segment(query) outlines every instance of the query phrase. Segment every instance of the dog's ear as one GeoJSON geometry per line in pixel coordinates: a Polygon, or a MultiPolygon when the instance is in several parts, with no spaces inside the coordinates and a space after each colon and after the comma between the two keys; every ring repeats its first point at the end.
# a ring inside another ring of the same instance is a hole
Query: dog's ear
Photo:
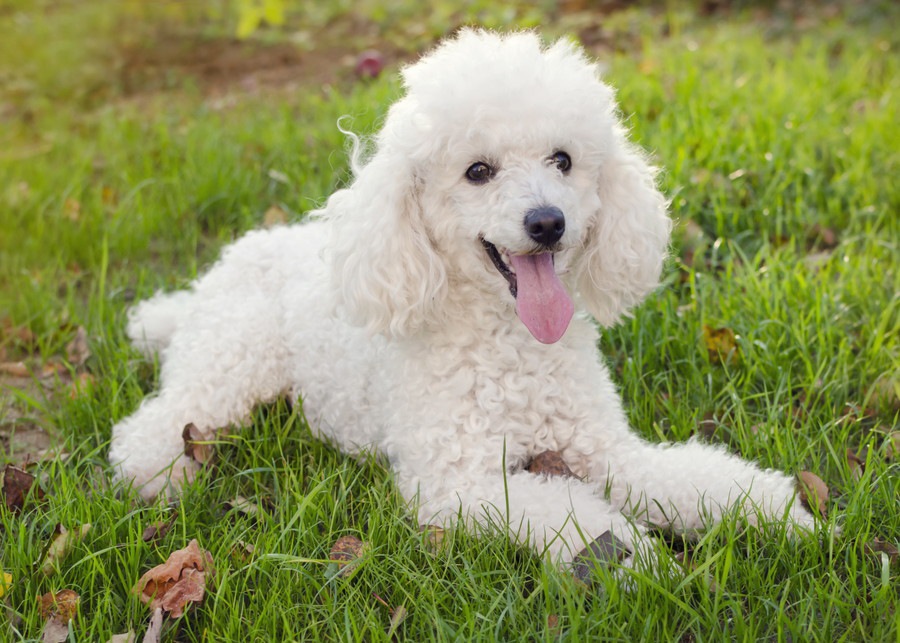
{"type": "Polygon", "coordinates": [[[403,155],[381,149],[364,166],[357,168],[357,177],[350,187],[335,194],[326,208],[325,217],[331,221],[330,241],[327,252],[338,309],[352,322],[373,332],[401,336],[411,333],[439,309],[446,291],[446,274],[443,262],[435,251],[423,223],[418,196],[420,187],[411,161],[403,155]]]}
{"type": "Polygon", "coordinates": [[[586,240],[584,251],[577,268],[577,290],[588,311],[604,326],[611,326],[657,286],[663,262],[666,255],[671,226],[666,201],[655,185],[655,169],[650,166],[639,152],[620,139],[618,153],[606,161],[600,171],[599,186],[600,206],[586,240]]]}

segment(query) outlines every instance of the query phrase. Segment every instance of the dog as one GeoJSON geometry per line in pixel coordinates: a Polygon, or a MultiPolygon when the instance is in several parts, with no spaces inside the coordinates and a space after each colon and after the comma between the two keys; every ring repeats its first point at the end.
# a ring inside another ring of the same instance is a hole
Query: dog
{"type": "Polygon", "coordinates": [[[173,493],[194,475],[196,463],[184,455],[183,430],[190,422],[209,440],[223,427],[245,423],[254,406],[287,395],[300,400],[312,430],[348,454],[376,453],[388,462],[397,486],[423,524],[490,524],[558,563],[569,564],[602,542],[624,549],[630,560],[649,547],[648,526],[691,532],[707,527],[732,509],[750,521],[786,521],[790,529],[813,529],[813,516],[796,501],[794,480],[696,440],[660,446],[633,434],[597,345],[600,327],[611,326],[657,287],[670,238],[671,220],[648,158],[627,139],[611,88],[600,80],[597,67],[578,46],[564,39],[547,46],[532,32],[502,34],[466,28],[402,71],[404,95],[393,104],[368,153],[353,134],[352,180],[302,223],[251,232],[225,249],[220,260],[185,292],[159,293],[130,310],[126,333],[139,350],[160,360],[160,390],[114,426],[109,457],[118,477],[137,486],[144,498],[173,493]],[[558,453],[573,476],[548,476],[525,468],[531,457],[549,451],[558,453]]]}

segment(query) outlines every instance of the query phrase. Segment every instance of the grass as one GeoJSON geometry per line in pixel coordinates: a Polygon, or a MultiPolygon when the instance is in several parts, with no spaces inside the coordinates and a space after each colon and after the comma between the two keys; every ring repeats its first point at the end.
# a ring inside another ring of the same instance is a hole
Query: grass
{"type": "MultiPolygon", "coordinates": [[[[70,640],[106,641],[114,633],[145,630],[149,613],[129,591],[141,574],[195,537],[217,563],[214,587],[198,610],[168,627],[164,641],[384,640],[390,625],[390,607],[404,606],[410,614],[395,632],[400,640],[717,640],[900,641],[897,558],[868,551],[875,539],[900,544],[898,455],[891,457],[889,433],[899,431],[900,191],[897,187],[900,69],[894,5],[849,2],[791,14],[779,6],[703,16],[680,5],[625,10],[605,17],[607,78],[615,85],[634,137],[655,155],[680,228],[663,288],[627,321],[604,335],[600,346],[609,358],[636,430],[653,439],[684,439],[699,431],[767,467],[816,473],[832,488],[826,524],[844,531],[792,542],[775,526],[757,533],[730,519],[690,545],[695,571],[663,577],[635,576],[628,591],[610,573],[591,592],[495,534],[453,531],[437,554],[429,551],[386,472],[375,463],[356,463],[311,438],[300,410],[281,405],[259,409],[251,425],[218,441],[216,468],[188,489],[178,504],[142,504],[127,490],[109,487],[105,456],[111,425],[154,389],[155,369],[127,347],[122,330],[126,306],[158,289],[183,286],[215,257],[220,246],[260,221],[273,203],[297,219],[347,178],[344,144],[334,121],[350,113],[356,131],[372,132],[399,86],[391,78],[360,84],[344,76],[328,87],[238,93],[233,102],[209,98],[197,84],[173,79],[171,90],[125,97],[109,54],[128,39],[151,39],[157,27],[227,32],[211,13],[170,16],[148,11],[135,27],[134,4],[12,2],[0,15],[0,31],[15,45],[0,53],[0,73],[7,82],[0,111],[0,309],[5,320],[1,358],[36,365],[62,356],[78,325],[87,328],[93,356],[70,371],[92,377],[81,393],[68,395],[65,372],[56,386],[4,378],[0,447],[13,448],[17,435],[43,423],[68,455],[32,464],[48,499],[18,515],[0,508],[0,568],[14,577],[0,619],[0,641],[39,639],[42,623],[35,596],[68,587],[82,597],[70,640]],[[49,577],[35,571],[58,523],[71,528],[86,522],[93,528],[49,577]],[[351,578],[331,576],[327,559],[331,544],[348,533],[372,544],[351,578]],[[704,327],[731,329],[739,357],[720,364],[704,345],[704,327]],[[155,542],[141,540],[145,526],[175,515],[172,531],[155,542]],[[260,506],[252,516],[228,505],[239,494],[260,506]],[[862,474],[847,461],[847,448],[864,457],[862,474]]],[[[561,12],[548,5],[543,27],[549,34],[578,31],[600,19],[589,11],[561,12]]],[[[413,11],[404,9],[389,36],[413,30],[427,40],[439,18],[455,25],[466,17],[442,7],[420,31],[413,11]]],[[[501,26],[534,20],[534,8],[465,6],[501,26]]],[[[315,25],[326,30],[348,18],[345,8],[315,25]]],[[[21,463],[23,453],[12,450],[3,459],[21,463]]]]}

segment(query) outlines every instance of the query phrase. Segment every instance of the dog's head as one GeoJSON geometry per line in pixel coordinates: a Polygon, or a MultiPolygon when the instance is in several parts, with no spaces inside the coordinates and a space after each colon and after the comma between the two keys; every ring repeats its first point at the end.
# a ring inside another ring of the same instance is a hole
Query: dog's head
{"type": "Polygon", "coordinates": [[[596,68],[577,47],[563,40],[545,49],[533,33],[502,35],[466,29],[402,72],[406,95],[391,107],[373,156],[359,171],[351,189],[335,194],[326,214],[335,222],[331,261],[341,303],[353,319],[375,330],[405,335],[426,322],[439,322],[454,277],[465,281],[470,292],[507,302],[538,341],[551,344],[563,336],[578,300],[601,324],[612,324],[656,286],[671,229],[663,198],[654,185],[654,171],[628,142],[618,119],[612,90],[599,80],[596,68]]]}

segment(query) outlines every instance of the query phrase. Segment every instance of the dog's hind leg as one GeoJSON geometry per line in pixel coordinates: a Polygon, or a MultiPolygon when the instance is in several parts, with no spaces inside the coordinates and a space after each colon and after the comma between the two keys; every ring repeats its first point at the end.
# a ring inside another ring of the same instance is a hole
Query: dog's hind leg
{"type": "Polygon", "coordinates": [[[180,313],[189,316],[176,327],[162,353],[159,394],[149,398],[131,415],[114,426],[109,457],[119,478],[134,481],[142,496],[150,499],[164,489],[172,493],[184,481],[192,478],[196,465],[184,455],[183,432],[187,424],[194,424],[205,439],[212,439],[217,429],[244,422],[255,405],[275,398],[288,389],[287,366],[291,354],[282,341],[283,331],[279,311],[271,298],[251,287],[241,292],[222,292],[218,297],[208,292],[180,313]]]}

